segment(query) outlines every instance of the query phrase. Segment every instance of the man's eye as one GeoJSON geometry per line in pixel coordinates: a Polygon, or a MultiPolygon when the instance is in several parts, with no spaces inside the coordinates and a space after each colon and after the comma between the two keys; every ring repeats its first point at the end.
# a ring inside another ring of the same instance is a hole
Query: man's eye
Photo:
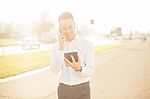
{"type": "Polygon", "coordinates": [[[73,29],[72,25],[71,27],[70,25],[69,29],[73,29]]]}
{"type": "Polygon", "coordinates": [[[63,28],[63,30],[66,30],[68,28],[63,28]]]}

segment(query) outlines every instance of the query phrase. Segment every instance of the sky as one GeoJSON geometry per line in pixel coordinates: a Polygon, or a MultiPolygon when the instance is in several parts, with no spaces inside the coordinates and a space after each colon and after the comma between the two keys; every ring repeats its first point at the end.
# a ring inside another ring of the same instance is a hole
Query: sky
{"type": "Polygon", "coordinates": [[[143,31],[145,32],[150,31],[150,23],[149,19],[150,17],[149,10],[150,8],[149,3],[150,5],[149,0],[0,0],[0,22],[12,22],[16,23],[20,22],[27,23],[33,21],[35,21],[39,19],[42,11],[46,11],[50,12],[50,17],[52,21],[57,22],[57,19],[60,13],[64,11],[71,11],[73,14],[78,24],[88,24],[90,23],[90,19],[94,19],[95,20],[95,24],[94,24],[97,31],[104,32],[110,32],[111,29],[118,26],[122,27],[123,32],[124,31],[143,31]]]}

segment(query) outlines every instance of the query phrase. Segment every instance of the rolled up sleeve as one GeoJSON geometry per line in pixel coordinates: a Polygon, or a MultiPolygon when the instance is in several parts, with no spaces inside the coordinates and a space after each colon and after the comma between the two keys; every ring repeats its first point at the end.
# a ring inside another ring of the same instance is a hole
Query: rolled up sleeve
{"type": "Polygon", "coordinates": [[[63,53],[65,53],[63,51],[59,51],[57,47],[53,46],[55,47],[52,47],[51,54],[52,61],[51,62],[51,68],[52,72],[57,73],[58,73],[62,70],[63,66],[63,61],[64,61],[63,57],[64,57],[63,53]]]}
{"type": "Polygon", "coordinates": [[[87,49],[85,54],[85,58],[84,62],[85,66],[82,66],[82,71],[80,73],[81,76],[92,76],[95,72],[95,63],[94,59],[95,61],[94,56],[94,48],[92,44],[93,43],[88,43],[88,45],[86,49],[87,49]]]}

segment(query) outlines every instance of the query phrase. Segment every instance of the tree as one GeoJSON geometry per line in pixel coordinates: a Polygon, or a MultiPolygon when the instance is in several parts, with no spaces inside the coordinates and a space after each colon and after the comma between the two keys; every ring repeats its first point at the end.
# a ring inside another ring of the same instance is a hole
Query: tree
{"type": "Polygon", "coordinates": [[[13,27],[12,29],[13,24],[9,23],[5,24],[7,23],[1,23],[0,26],[0,37],[10,37],[13,32],[13,27]]]}
{"type": "Polygon", "coordinates": [[[120,27],[115,27],[117,28],[113,28],[111,31],[111,35],[122,36],[122,28],[120,27]]]}
{"type": "Polygon", "coordinates": [[[49,31],[50,29],[54,27],[53,21],[52,23],[49,18],[49,13],[47,12],[43,12],[43,13],[40,20],[37,22],[33,23],[32,33],[38,35],[39,36],[43,34],[44,33],[50,32],[49,31]]]}

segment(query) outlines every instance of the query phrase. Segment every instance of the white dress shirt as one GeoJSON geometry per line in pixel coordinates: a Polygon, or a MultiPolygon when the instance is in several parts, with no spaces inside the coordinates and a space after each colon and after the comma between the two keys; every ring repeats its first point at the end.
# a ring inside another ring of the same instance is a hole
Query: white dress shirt
{"type": "Polygon", "coordinates": [[[87,40],[82,38],[77,35],[73,41],[69,42],[65,42],[64,50],[62,51],[59,50],[59,44],[58,42],[56,43],[52,46],[52,54],[51,52],[52,57],[51,66],[51,70],[55,73],[60,73],[60,75],[59,82],[62,83],[69,85],[74,85],[82,83],[89,81],[91,77],[94,73],[95,72],[94,53],[94,49],[92,43],[87,40]],[[82,71],[80,72],[75,71],[73,68],[69,67],[67,67],[64,63],[64,53],[66,52],[78,52],[78,56],[80,57],[81,67],[82,65],[82,71]]]}

